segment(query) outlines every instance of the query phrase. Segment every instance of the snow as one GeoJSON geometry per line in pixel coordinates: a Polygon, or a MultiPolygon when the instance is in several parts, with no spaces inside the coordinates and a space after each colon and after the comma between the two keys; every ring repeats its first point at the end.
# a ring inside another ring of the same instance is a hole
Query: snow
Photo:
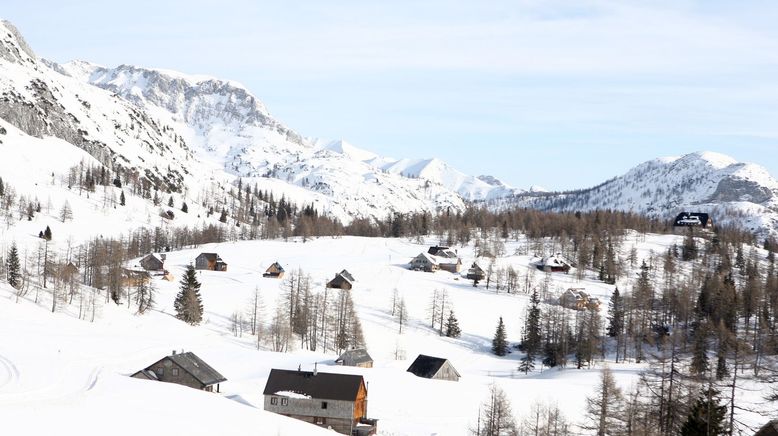
{"type": "MultiPolygon", "coordinates": [[[[520,352],[501,358],[490,354],[491,338],[499,316],[503,317],[510,340],[515,343],[521,335],[521,322],[529,296],[476,288],[459,275],[446,272],[426,273],[407,270],[407,262],[428,246],[398,239],[344,237],[315,239],[308,242],[256,241],[214,244],[167,254],[166,266],[177,278],[200,252],[217,252],[231,266],[227,272],[199,271],[205,310],[204,325],[192,328],[170,317],[177,284],[154,279],[159,291],[157,308],[151,313],[138,317],[129,308],[101,303],[95,323],[73,319],[73,306],[63,313],[52,314],[26,300],[16,304],[9,288],[0,283],[0,362],[0,382],[7,380],[0,390],[0,413],[9,428],[20,428],[36,415],[35,429],[46,432],[64,416],[75,416],[83,434],[97,434],[110,420],[123,416],[145,416],[120,431],[128,433],[165,429],[181,424],[183,412],[169,412],[168,403],[189,411],[187,416],[214,416],[210,411],[225,415],[200,427],[182,427],[179,432],[207,433],[219,424],[237,432],[250,431],[260,425],[281,426],[287,421],[262,413],[262,390],[271,368],[312,370],[363,375],[369,385],[369,417],[379,419],[379,432],[385,435],[466,434],[491,383],[496,383],[507,392],[518,415],[527,414],[534,401],[557,403],[570,420],[580,420],[588,396],[598,381],[601,364],[590,370],[554,369],[523,375],[517,371],[520,352]],[[311,276],[313,289],[320,292],[333,272],[346,268],[361,280],[351,290],[375,367],[370,369],[336,366],[334,360],[338,357],[334,350],[312,352],[298,349],[286,354],[256,350],[253,337],[237,338],[230,333],[230,314],[244,307],[256,288],[260,290],[265,306],[264,315],[266,322],[282,290],[282,280],[261,278],[268,265],[279,260],[288,272],[300,269],[311,276]],[[221,385],[221,395],[203,393],[185,388],[126,377],[175,350],[193,351],[229,380],[221,385]],[[435,289],[445,289],[463,332],[461,339],[442,338],[428,324],[426,309],[435,289]],[[413,376],[405,370],[419,353],[448,358],[463,378],[458,382],[433,381],[413,376]],[[410,320],[401,336],[389,311],[395,287],[406,301],[410,320]],[[86,419],[91,413],[101,417],[94,420],[86,419]]],[[[577,282],[574,274],[550,274],[552,293],[559,295],[569,288],[585,288],[588,294],[606,302],[614,287],[589,278],[577,282]]],[[[628,237],[625,250],[634,242],[641,258],[681,241],[677,235],[649,235],[646,239],[628,237]]],[[[545,275],[535,270],[530,255],[513,254],[497,259],[496,267],[512,266],[522,275],[531,271],[539,282],[545,275]]],[[[619,382],[625,389],[635,382],[642,365],[610,364],[619,382]]],[[[466,263],[474,261],[473,247],[458,248],[466,263]]],[[[278,434],[313,434],[306,428],[278,434]]],[[[522,243],[508,243],[507,252],[514,253],[522,243]]]]}

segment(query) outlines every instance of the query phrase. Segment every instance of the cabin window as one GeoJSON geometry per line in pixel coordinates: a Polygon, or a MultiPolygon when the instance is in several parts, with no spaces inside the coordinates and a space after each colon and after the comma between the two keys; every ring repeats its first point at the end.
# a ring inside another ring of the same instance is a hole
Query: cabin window
{"type": "Polygon", "coordinates": [[[326,419],[322,417],[315,417],[315,424],[318,425],[326,425],[326,419]]]}
{"type": "Polygon", "coordinates": [[[277,405],[278,403],[278,398],[276,397],[271,397],[270,401],[271,405],[277,405]]]}
{"type": "Polygon", "coordinates": [[[160,367],[155,370],[157,371],[155,371],[158,377],[163,377],[164,375],[164,368],[162,367],[160,367]]]}
{"type": "Polygon", "coordinates": [[[283,406],[287,406],[288,404],[288,398],[281,398],[281,405],[283,406]]]}
{"type": "Polygon", "coordinates": [[[179,369],[177,368],[172,368],[172,376],[178,376],[179,374],[179,369]]]}
{"type": "Polygon", "coordinates": [[[326,409],[328,408],[328,404],[325,400],[324,402],[321,402],[321,407],[322,409],[326,409]]]}

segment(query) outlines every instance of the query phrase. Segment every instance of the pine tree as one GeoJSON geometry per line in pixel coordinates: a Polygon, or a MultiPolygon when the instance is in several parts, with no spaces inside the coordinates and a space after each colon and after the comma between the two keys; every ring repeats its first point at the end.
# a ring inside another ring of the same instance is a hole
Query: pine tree
{"type": "Polygon", "coordinates": [[[495,334],[492,345],[492,351],[495,355],[500,356],[505,356],[508,351],[508,346],[505,329],[502,317],[500,317],[498,325],[495,334]]]}
{"type": "Polygon", "coordinates": [[[174,307],[177,318],[193,325],[199,324],[202,319],[203,309],[201,297],[199,292],[201,285],[197,279],[194,266],[190,264],[187,269],[180,283],[180,290],[174,302],[174,307]]]}
{"type": "Polygon", "coordinates": [[[525,374],[534,370],[535,365],[534,363],[535,357],[531,350],[526,350],[525,354],[520,361],[518,369],[521,372],[525,374]]]}
{"type": "Polygon", "coordinates": [[[43,233],[43,238],[49,241],[52,239],[52,234],[51,230],[49,226],[48,225],[43,233]]]}
{"type": "Polygon", "coordinates": [[[449,316],[446,322],[445,329],[445,337],[458,338],[461,336],[461,330],[458,324],[458,320],[454,314],[453,310],[450,310],[449,316]]]}
{"type": "Polygon", "coordinates": [[[188,207],[186,203],[187,202],[183,202],[182,204],[181,211],[184,213],[188,213],[188,207]]]}
{"type": "Polygon", "coordinates": [[[715,436],[727,434],[726,428],[726,406],[720,405],[718,398],[719,392],[712,388],[709,388],[703,391],[691,410],[681,429],[681,436],[715,436]]]}
{"type": "Polygon", "coordinates": [[[621,334],[624,328],[624,306],[623,299],[620,294],[618,287],[617,286],[612,294],[609,304],[608,315],[609,324],[607,329],[608,337],[615,337],[621,334]]]}
{"type": "Polygon", "coordinates": [[[21,285],[21,277],[20,264],[17,247],[14,242],[11,247],[8,255],[7,264],[7,280],[9,284],[14,288],[18,289],[21,285]]]}
{"type": "Polygon", "coordinates": [[[538,354],[541,344],[541,311],[539,307],[540,302],[537,289],[534,289],[530,299],[530,307],[527,312],[527,316],[525,320],[524,331],[524,337],[522,343],[522,349],[534,356],[538,354]]]}
{"type": "Polygon", "coordinates": [[[226,223],[227,219],[227,214],[226,209],[222,209],[219,221],[223,223],[226,223]]]}
{"type": "Polygon", "coordinates": [[[695,375],[701,377],[705,375],[709,368],[709,362],[707,354],[707,348],[705,326],[703,325],[698,325],[695,329],[694,334],[694,338],[692,353],[692,359],[690,365],[690,372],[695,375]]]}
{"type": "Polygon", "coordinates": [[[123,189],[120,194],[120,204],[121,206],[125,206],[126,204],[126,199],[123,189]]]}
{"type": "Polygon", "coordinates": [[[1,177],[0,178],[0,197],[4,196],[5,193],[5,189],[3,181],[1,177]]]}
{"type": "Polygon", "coordinates": [[[169,199],[168,203],[168,207],[174,207],[174,200],[172,196],[169,199]]]}

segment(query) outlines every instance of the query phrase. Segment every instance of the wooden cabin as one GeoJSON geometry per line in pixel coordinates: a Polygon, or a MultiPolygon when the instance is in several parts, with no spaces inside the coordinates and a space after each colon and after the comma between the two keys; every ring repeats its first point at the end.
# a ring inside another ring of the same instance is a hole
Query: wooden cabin
{"type": "Polygon", "coordinates": [[[546,272],[561,272],[568,273],[571,268],[571,263],[566,260],[560,253],[544,257],[539,261],[534,264],[540,270],[546,272]]]}
{"type": "Polygon", "coordinates": [[[338,374],[318,372],[272,369],[263,392],[265,410],[334,430],[339,433],[349,435],[374,435],[377,430],[377,420],[367,418],[368,393],[363,377],[358,375],[338,374]]]}
{"type": "Polygon", "coordinates": [[[334,362],[339,365],[366,368],[373,368],[373,359],[368,353],[366,349],[345,350],[334,362]]]}
{"type": "Polygon", "coordinates": [[[170,355],[165,357],[146,368],[131,375],[134,378],[174,383],[193,388],[210,392],[214,392],[214,384],[216,393],[220,391],[220,383],[226,381],[226,378],[219,373],[192,352],[178,353],[174,352],[170,355]]]}
{"type": "Polygon", "coordinates": [[[352,275],[345,269],[337,274],[336,274],[334,278],[326,284],[326,288],[333,288],[347,290],[351,290],[353,287],[354,279],[352,275]]]}
{"type": "Polygon", "coordinates": [[[436,272],[439,268],[439,266],[436,258],[428,253],[421,253],[411,260],[409,264],[411,269],[417,271],[436,272]]]}
{"type": "Polygon", "coordinates": [[[222,271],[227,271],[227,263],[223,261],[217,253],[202,253],[198,255],[195,261],[195,269],[199,270],[222,271]]]}
{"type": "Polygon", "coordinates": [[[484,280],[485,276],[485,272],[477,263],[473,263],[469,270],[468,270],[466,278],[470,280],[475,280],[480,281],[484,280]]]}
{"type": "Polygon", "coordinates": [[[277,261],[267,268],[266,272],[263,275],[263,277],[268,278],[275,278],[280,279],[284,277],[285,271],[283,267],[277,261]]]}
{"type": "Polygon", "coordinates": [[[60,276],[64,282],[68,282],[78,277],[79,271],[78,267],[72,262],[69,262],[60,268],[60,276]]]}
{"type": "Polygon", "coordinates": [[[429,356],[420,354],[408,369],[407,371],[419,377],[438,380],[459,381],[461,376],[448,359],[429,356]]]}
{"type": "Polygon", "coordinates": [[[586,293],[584,288],[569,288],[559,297],[559,304],[563,307],[576,310],[597,310],[600,306],[599,298],[593,297],[586,293]]]}
{"type": "Polygon", "coordinates": [[[164,265],[166,258],[166,254],[161,254],[157,255],[152,253],[145,256],[139,262],[140,266],[147,271],[164,271],[164,265]]]}

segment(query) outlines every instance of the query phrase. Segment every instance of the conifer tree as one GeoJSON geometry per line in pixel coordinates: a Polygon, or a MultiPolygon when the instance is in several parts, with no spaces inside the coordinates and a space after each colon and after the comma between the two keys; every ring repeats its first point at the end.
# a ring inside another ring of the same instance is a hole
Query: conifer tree
{"type": "Polygon", "coordinates": [[[445,337],[458,338],[461,336],[461,330],[458,325],[458,321],[452,309],[449,312],[449,316],[446,322],[445,331],[445,337]]]}
{"type": "Polygon", "coordinates": [[[508,351],[508,346],[505,329],[502,317],[500,317],[499,321],[492,344],[492,351],[495,355],[500,356],[505,356],[508,351]]]}
{"type": "Polygon", "coordinates": [[[2,179],[0,176],[0,197],[4,196],[5,190],[4,184],[2,179]]]}
{"type": "Polygon", "coordinates": [[[624,306],[623,299],[620,294],[618,287],[617,286],[612,294],[609,304],[608,315],[609,324],[607,329],[608,337],[616,337],[623,332],[624,326],[624,306]]]}
{"type": "Polygon", "coordinates": [[[704,325],[698,325],[695,329],[694,334],[694,338],[692,353],[692,357],[690,365],[690,372],[693,374],[701,377],[705,375],[709,368],[709,362],[707,352],[706,334],[704,325]]]}
{"type": "Polygon", "coordinates": [[[120,194],[120,204],[121,206],[125,206],[126,204],[126,199],[123,189],[120,194]]]}
{"type": "Polygon", "coordinates": [[[50,241],[52,238],[52,234],[51,230],[49,226],[47,226],[43,233],[43,238],[48,241],[50,241]]]}
{"type": "Polygon", "coordinates": [[[9,284],[14,288],[18,289],[21,285],[21,277],[20,264],[17,247],[14,242],[11,247],[8,255],[7,264],[7,280],[9,284]]]}
{"type": "Polygon", "coordinates": [[[718,397],[719,392],[712,388],[709,388],[703,391],[695,403],[681,429],[681,436],[715,436],[727,434],[726,428],[726,406],[720,405],[718,397]]]}
{"type": "Polygon", "coordinates": [[[188,213],[188,206],[185,201],[184,203],[183,201],[182,205],[181,210],[183,213],[188,213]]]}
{"type": "Polygon", "coordinates": [[[174,200],[172,196],[169,199],[168,203],[168,207],[173,207],[174,205],[174,200]]]}
{"type": "Polygon", "coordinates": [[[187,269],[180,283],[180,290],[174,302],[174,307],[177,318],[193,325],[199,324],[202,319],[203,309],[201,297],[199,292],[201,285],[197,279],[194,266],[190,264],[187,269]]]}
{"type": "Polygon", "coordinates": [[[537,355],[541,345],[541,311],[539,307],[540,302],[537,289],[534,289],[530,299],[530,306],[525,320],[524,333],[524,337],[522,343],[522,349],[527,352],[532,354],[533,356],[537,355]]]}

